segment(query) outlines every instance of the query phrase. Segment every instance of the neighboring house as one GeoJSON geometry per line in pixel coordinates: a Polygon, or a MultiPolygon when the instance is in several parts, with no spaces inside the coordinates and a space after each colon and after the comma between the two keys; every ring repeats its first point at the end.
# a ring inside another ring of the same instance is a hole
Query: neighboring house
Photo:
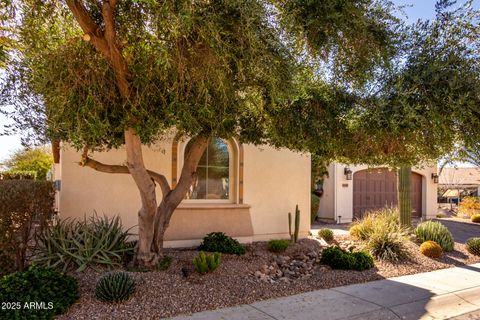
{"type": "Polygon", "coordinates": [[[480,168],[443,168],[439,176],[439,183],[440,197],[448,199],[449,201],[453,200],[455,203],[458,199],[458,196],[480,196],[480,168]]]}
{"type": "MultiPolygon", "coordinates": [[[[301,212],[300,237],[306,237],[310,230],[310,156],[283,149],[279,150],[266,146],[257,147],[249,144],[241,144],[233,139],[226,141],[214,138],[209,145],[199,165],[196,179],[183,202],[177,209],[166,232],[166,246],[177,247],[197,245],[207,233],[221,231],[244,242],[259,241],[271,239],[288,238],[288,212],[294,212],[297,203],[301,212]]],[[[125,227],[131,227],[137,225],[137,213],[140,207],[139,194],[131,175],[102,173],[78,165],[82,155],[71,148],[62,146],[56,166],[55,179],[61,180],[58,204],[60,218],[70,217],[83,219],[84,215],[91,215],[94,211],[110,216],[119,215],[125,227]]],[[[177,182],[183,163],[185,149],[189,142],[172,138],[144,148],[144,160],[148,169],[164,174],[172,186],[177,182]]],[[[123,164],[125,160],[125,151],[121,149],[92,154],[94,159],[110,164],[123,164]]],[[[161,198],[160,188],[157,188],[159,203],[161,198]]]]}
{"type": "MultiPolygon", "coordinates": [[[[318,216],[321,220],[342,223],[347,223],[362,217],[366,212],[384,207],[397,205],[397,180],[396,173],[386,168],[373,168],[366,166],[353,166],[336,163],[331,163],[328,168],[328,174],[323,183],[323,194],[320,200],[320,206],[318,216]]],[[[437,185],[435,181],[438,179],[436,166],[419,169],[420,168],[412,168],[411,186],[412,208],[412,216],[422,218],[434,218],[437,213],[437,185]]]]}

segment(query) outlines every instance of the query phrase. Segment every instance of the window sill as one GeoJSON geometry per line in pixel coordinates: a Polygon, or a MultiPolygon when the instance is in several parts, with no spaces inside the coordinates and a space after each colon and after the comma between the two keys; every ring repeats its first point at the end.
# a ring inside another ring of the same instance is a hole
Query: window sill
{"type": "Polygon", "coordinates": [[[181,209],[246,209],[251,207],[250,205],[246,204],[223,203],[182,203],[176,208],[181,209]]]}

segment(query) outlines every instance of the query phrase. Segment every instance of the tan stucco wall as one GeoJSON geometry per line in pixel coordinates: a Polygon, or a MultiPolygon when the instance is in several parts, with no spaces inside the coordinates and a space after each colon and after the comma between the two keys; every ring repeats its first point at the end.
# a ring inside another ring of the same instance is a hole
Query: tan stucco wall
{"type": "MultiPolygon", "coordinates": [[[[297,203],[301,211],[301,236],[307,236],[310,226],[309,222],[310,200],[310,157],[287,150],[276,150],[268,146],[257,147],[250,145],[244,145],[243,182],[243,204],[206,204],[197,205],[190,203],[183,204],[175,211],[166,234],[165,246],[186,246],[197,245],[207,232],[222,231],[244,242],[288,237],[288,211],[294,212],[297,203]]],[[[81,154],[63,145],[61,152],[61,164],[57,170],[55,179],[61,177],[62,183],[59,200],[60,218],[82,218],[86,215],[91,215],[93,211],[110,216],[119,214],[125,227],[137,226],[137,212],[140,205],[139,194],[130,175],[100,173],[77,165],[81,154]]],[[[166,140],[149,147],[144,147],[144,160],[148,169],[163,173],[168,181],[172,181],[172,140],[166,140]]],[[[99,153],[95,153],[91,156],[101,162],[112,164],[124,164],[126,152],[122,149],[99,153]]],[[[161,195],[159,188],[157,188],[159,200],[161,195]]]]}
{"type": "Polygon", "coordinates": [[[332,162],[328,167],[328,176],[325,177],[323,183],[323,189],[324,191],[320,199],[318,215],[319,219],[325,222],[334,222],[335,220],[334,210],[335,194],[333,191],[334,189],[334,166],[335,166],[332,162]]]}
{"type": "Polygon", "coordinates": [[[278,150],[268,147],[257,147],[248,144],[244,148],[244,203],[251,205],[252,219],[254,230],[254,240],[263,240],[275,238],[288,238],[288,212],[292,212],[292,220],[295,212],[295,205],[298,204],[301,213],[300,226],[300,232],[301,236],[307,236],[310,228],[310,157],[286,150],[278,150]]]}
{"type": "MultiPolygon", "coordinates": [[[[320,213],[319,216],[334,219],[338,222],[338,217],[341,216],[341,223],[351,222],[353,217],[353,180],[346,180],[344,173],[344,168],[347,167],[352,170],[352,176],[355,172],[370,168],[365,165],[360,165],[356,166],[334,163],[329,166],[329,177],[324,185],[324,194],[321,199],[320,213]],[[324,201],[323,206],[321,201],[324,201]]],[[[422,205],[423,217],[427,219],[435,218],[437,212],[437,189],[438,185],[434,183],[431,177],[432,173],[437,173],[437,167],[437,165],[413,168],[412,171],[422,176],[422,205]]]]}

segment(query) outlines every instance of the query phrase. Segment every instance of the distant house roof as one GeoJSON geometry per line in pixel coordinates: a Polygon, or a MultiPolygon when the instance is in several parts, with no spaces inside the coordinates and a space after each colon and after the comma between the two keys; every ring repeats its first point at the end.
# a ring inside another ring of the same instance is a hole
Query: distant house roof
{"type": "Polygon", "coordinates": [[[443,193],[442,197],[451,197],[456,198],[465,190],[459,189],[448,189],[443,193]]]}
{"type": "Polygon", "coordinates": [[[439,177],[439,185],[458,186],[480,186],[480,168],[444,168],[441,173],[439,177]]]}

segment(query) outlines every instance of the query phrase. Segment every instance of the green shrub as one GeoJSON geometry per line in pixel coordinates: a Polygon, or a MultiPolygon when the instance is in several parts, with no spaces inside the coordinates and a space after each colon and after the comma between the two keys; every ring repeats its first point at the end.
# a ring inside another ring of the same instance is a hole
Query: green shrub
{"type": "Polygon", "coordinates": [[[480,223],[480,214],[472,214],[471,217],[471,221],[475,223],[480,223]]]}
{"type": "Polygon", "coordinates": [[[314,194],[311,194],[311,223],[314,223],[315,219],[316,220],[320,203],[320,197],[314,194]]]}
{"type": "Polygon", "coordinates": [[[14,307],[6,308],[2,308],[0,315],[2,319],[51,319],[56,315],[64,313],[78,298],[78,285],[76,280],[72,277],[57,272],[53,270],[35,266],[31,266],[27,271],[12,273],[3,277],[0,281],[0,302],[7,303],[15,303],[14,307]],[[39,304],[39,308],[28,308],[31,302],[39,304]]]}
{"type": "Polygon", "coordinates": [[[440,245],[444,251],[452,251],[454,247],[454,241],[452,235],[446,227],[439,222],[435,221],[428,221],[421,223],[417,226],[416,231],[416,236],[422,243],[429,240],[434,241],[440,245]]]}
{"type": "Polygon", "coordinates": [[[27,255],[36,245],[37,236],[41,233],[46,226],[53,213],[53,209],[55,192],[52,183],[47,181],[23,180],[0,180],[0,275],[11,272],[18,271],[23,271],[26,265],[27,255]]]}
{"type": "Polygon", "coordinates": [[[109,272],[100,278],[96,285],[95,292],[95,297],[99,300],[105,302],[119,302],[123,301],[128,300],[131,295],[135,292],[135,281],[128,273],[124,272],[109,272]]]}
{"type": "Polygon", "coordinates": [[[344,250],[337,246],[333,247],[330,247],[323,250],[321,256],[321,263],[328,265],[334,269],[356,270],[361,271],[372,268],[374,265],[372,256],[369,253],[361,251],[357,252],[349,252],[344,250]]]}
{"type": "Polygon", "coordinates": [[[440,245],[434,241],[426,241],[421,244],[419,249],[422,254],[428,257],[433,258],[438,258],[442,256],[443,251],[440,245]]]}
{"type": "Polygon", "coordinates": [[[475,237],[473,238],[469,238],[466,243],[466,248],[468,252],[474,255],[479,256],[480,256],[480,239],[479,237],[475,237]]]}
{"type": "Polygon", "coordinates": [[[216,252],[210,255],[206,255],[202,250],[198,255],[198,256],[193,259],[193,264],[196,271],[201,274],[204,274],[208,272],[212,272],[217,269],[220,264],[221,253],[216,252]]]}
{"type": "Polygon", "coordinates": [[[284,252],[288,247],[290,243],[290,241],[289,240],[281,239],[279,240],[272,240],[268,241],[267,246],[269,251],[277,253],[284,252]]]}
{"type": "Polygon", "coordinates": [[[374,262],[373,258],[368,252],[362,251],[358,251],[351,253],[353,257],[354,257],[356,261],[356,265],[355,269],[359,271],[367,270],[373,267],[374,266],[374,262]]]}
{"type": "Polygon", "coordinates": [[[10,170],[6,171],[0,172],[0,180],[36,180],[37,178],[37,172],[35,171],[29,171],[10,170]]]}
{"type": "Polygon", "coordinates": [[[125,255],[135,249],[126,241],[129,233],[123,230],[120,218],[118,216],[111,219],[105,216],[103,218],[99,217],[95,214],[88,219],[80,220],[80,221],[68,219],[61,221],[56,225],[46,230],[39,239],[39,247],[35,261],[40,264],[50,267],[62,269],[64,271],[73,266],[77,271],[82,271],[89,267],[95,268],[96,265],[103,265],[108,267],[121,266],[125,255]]]}
{"type": "Polygon", "coordinates": [[[318,236],[322,238],[326,241],[332,241],[334,239],[334,235],[332,230],[327,228],[323,228],[318,231],[318,236]]]}
{"type": "Polygon", "coordinates": [[[202,242],[198,250],[210,252],[217,252],[229,254],[235,254],[240,255],[245,254],[246,250],[244,246],[243,246],[236,240],[228,236],[222,232],[212,232],[204,237],[202,242]]]}

